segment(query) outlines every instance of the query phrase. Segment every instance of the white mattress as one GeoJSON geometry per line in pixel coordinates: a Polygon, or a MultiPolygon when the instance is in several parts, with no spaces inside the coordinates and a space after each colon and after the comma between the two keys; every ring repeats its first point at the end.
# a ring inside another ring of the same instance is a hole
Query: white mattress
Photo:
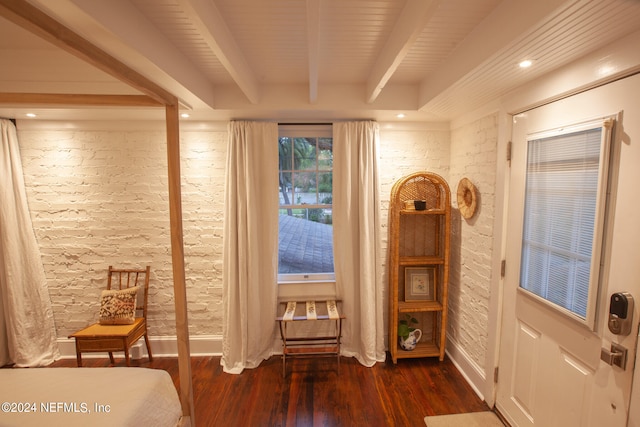
{"type": "Polygon", "coordinates": [[[32,368],[0,369],[0,426],[154,426],[176,426],[181,418],[181,408],[178,395],[170,376],[166,371],[143,368],[127,367],[115,368],[32,368]]]}

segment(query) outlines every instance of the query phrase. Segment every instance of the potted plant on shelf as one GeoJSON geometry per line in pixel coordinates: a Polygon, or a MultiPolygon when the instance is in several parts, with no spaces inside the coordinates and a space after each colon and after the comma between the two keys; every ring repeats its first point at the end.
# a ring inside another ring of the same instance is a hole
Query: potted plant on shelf
{"type": "Polygon", "coordinates": [[[400,347],[404,350],[409,351],[414,349],[419,341],[422,335],[422,331],[412,326],[418,324],[418,320],[409,314],[405,314],[405,318],[399,321],[398,330],[398,335],[400,347]]]}

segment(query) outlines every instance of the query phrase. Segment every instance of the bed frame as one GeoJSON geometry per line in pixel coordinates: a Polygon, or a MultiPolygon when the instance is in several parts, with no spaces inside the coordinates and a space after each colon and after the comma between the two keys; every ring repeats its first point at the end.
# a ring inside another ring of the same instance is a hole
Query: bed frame
{"type": "Polygon", "coordinates": [[[180,174],[179,127],[179,101],[177,97],[110,55],[38,9],[25,0],[0,0],[0,15],[8,20],[124,82],[145,95],[105,95],[14,93],[0,93],[0,103],[13,105],[28,104],[99,106],[146,107],[152,106],[165,107],[168,163],[168,185],[171,237],[171,244],[179,370],[179,395],[182,412],[182,425],[189,426],[194,424],[193,417],[194,413],[193,392],[190,357],[185,277],[180,174]]]}

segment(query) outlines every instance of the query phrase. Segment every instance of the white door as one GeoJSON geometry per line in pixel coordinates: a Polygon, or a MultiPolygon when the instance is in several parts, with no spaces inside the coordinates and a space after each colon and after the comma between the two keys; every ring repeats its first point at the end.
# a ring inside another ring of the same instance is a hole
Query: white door
{"type": "Polygon", "coordinates": [[[640,196],[640,74],[536,109],[514,118],[506,248],[506,272],[504,281],[503,314],[496,406],[513,426],[563,426],[624,427],[627,423],[640,315],[640,196]],[[600,268],[599,293],[594,296],[596,303],[592,328],[576,315],[569,314],[520,289],[525,207],[526,169],[528,140],[538,133],[602,119],[615,116],[609,178],[611,193],[608,197],[600,268]],[[628,291],[635,299],[632,330],[629,335],[613,335],[607,326],[610,298],[614,292],[628,291]],[[626,369],[610,365],[601,360],[601,348],[610,350],[612,342],[628,349],[626,369]]]}

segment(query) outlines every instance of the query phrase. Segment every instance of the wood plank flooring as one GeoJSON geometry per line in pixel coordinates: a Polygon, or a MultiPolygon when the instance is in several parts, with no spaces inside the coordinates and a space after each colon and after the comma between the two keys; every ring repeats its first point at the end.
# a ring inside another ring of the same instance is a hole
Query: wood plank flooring
{"type": "MultiPolygon", "coordinates": [[[[219,357],[192,357],[192,368],[196,426],[374,426],[424,426],[423,418],[428,415],[438,415],[488,410],[487,405],[481,401],[450,361],[439,362],[436,358],[401,360],[394,366],[389,359],[370,368],[364,367],[352,358],[342,358],[338,376],[336,358],[300,358],[287,361],[287,376],[283,379],[281,358],[274,356],[255,369],[246,370],[240,375],[225,374],[222,370],[219,357]]],[[[178,382],[177,358],[157,358],[152,363],[145,359],[132,362],[132,366],[168,370],[177,386],[178,382]]],[[[84,358],[85,368],[109,366],[109,358],[84,358]]],[[[64,367],[75,366],[75,359],[64,359],[54,363],[51,367],[64,367]]],[[[123,359],[116,357],[116,366],[126,366],[123,359]]]]}

